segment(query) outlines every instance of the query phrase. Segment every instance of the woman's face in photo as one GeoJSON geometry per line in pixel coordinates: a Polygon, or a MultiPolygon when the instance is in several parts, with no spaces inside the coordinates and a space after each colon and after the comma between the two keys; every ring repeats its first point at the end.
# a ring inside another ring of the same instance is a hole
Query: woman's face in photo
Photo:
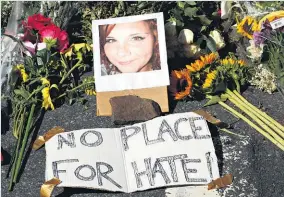
{"type": "Polygon", "coordinates": [[[106,42],[104,47],[105,53],[110,62],[115,66],[123,73],[127,73],[140,72],[147,71],[151,69],[151,65],[146,66],[146,65],[152,57],[154,45],[154,36],[150,28],[148,23],[144,21],[138,21],[140,22],[126,23],[116,24],[112,30],[106,38],[106,42]]]}

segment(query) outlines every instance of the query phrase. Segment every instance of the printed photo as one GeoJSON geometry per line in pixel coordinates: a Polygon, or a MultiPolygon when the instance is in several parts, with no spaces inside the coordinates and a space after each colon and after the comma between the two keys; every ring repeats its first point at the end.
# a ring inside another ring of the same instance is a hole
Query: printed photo
{"type": "Polygon", "coordinates": [[[102,25],[99,26],[100,41],[101,69],[101,75],[113,75],[123,73],[131,73],[152,71],[161,69],[160,61],[159,48],[159,43],[157,25],[156,19],[151,19],[149,20],[143,20],[135,22],[114,24],[102,25]]]}
{"type": "Polygon", "coordinates": [[[156,13],[152,14],[149,14],[98,20],[93,20],[92,23],[93,39],[94,67],[96,83],[96,91],[101,92],[125,90],[146,88],[166,86],[169,85],[169,78],[167,61],[165,37],[163,13],[156,13]]]}

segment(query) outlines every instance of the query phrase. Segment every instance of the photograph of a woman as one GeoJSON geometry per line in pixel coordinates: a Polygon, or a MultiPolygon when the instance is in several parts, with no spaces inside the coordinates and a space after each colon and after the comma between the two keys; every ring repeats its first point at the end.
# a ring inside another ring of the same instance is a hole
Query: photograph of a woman
{"type": "Polygon", "coordinates": [[[112,24],[102,25],[99,26],[100,48],[101,72],[101,76],[109,75],[113,75],[123,73],[133,73],[150,71],[157,70],[161,70],[161,65],[159,47],[159,41],[158,36],[157,23],[156,19],[150,19],[146,20],[142,20],[134,22],[112,24]]]}

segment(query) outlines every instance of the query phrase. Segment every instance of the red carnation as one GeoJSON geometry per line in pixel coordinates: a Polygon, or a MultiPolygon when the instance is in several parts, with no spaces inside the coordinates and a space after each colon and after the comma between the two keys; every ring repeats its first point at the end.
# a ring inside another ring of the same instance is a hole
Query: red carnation
{"type": "Polygon", "coordinates": [[[35,14],[33,15],[28,17],[28,21],[27,22],[28,26],[29,26],[34,29],[39,30],[40,30],[45,27],[45,26],[50,25],[52,24],[51,19],[51,18],[44,17],[43,15],[39,14],[35,14]]]}
{"type": "Polygon", "coordinates": [[[222,12],[220,8],[217,13],[218,13],[219,16],[221,16],[222,12]]]}
{"type": "Polygon", "coordinates": [[[61,29],[55,25],[50,25],[48,26],[47,26],[43,28],[39,31],[39,33],[41,37],[41,41],[44,41],[46,39],[57,39],[59,37],[61,29]]]}
{"type": "Polygon", "coordinates": [[[68,36],[67,32],[65,31],[61,31],[59,36],[58,39],[59,44],[58,42],[58,48],[60,51],[61,52],[65,50],[67,48],[68,48],[69,43],[68,36]]]}
{"type": "Polygon", "coordinates": [[[58,44],[58,38],[60,34],[61,30],[60,28],[53,24],[54,25],[50,25],[43,28],[39,31],[40,39],[43,42],[47,44],[47,47],[50,51],[51,47],[52,47],[58,44]]]}

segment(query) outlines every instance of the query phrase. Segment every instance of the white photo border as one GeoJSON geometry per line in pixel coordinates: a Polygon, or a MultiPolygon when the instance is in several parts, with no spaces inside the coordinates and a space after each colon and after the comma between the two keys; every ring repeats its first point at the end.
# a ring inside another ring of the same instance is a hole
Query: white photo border
{"type": "Polygon", "coordinates": [[[117,18],[96,20],[92,20],[93,47],[94,67],[94,72],[96,88],[96,92],[120,91],[125,90],[138,89],[155,87],[166,86],[170,84],[168,67],[167,60],[166,41],[165,36],[164,21],[163,12],[157,13],[132,16],[121,17],[117,18]],[[158,38],[160,57],[161,69],[152,71],[133,73],[123,73],[115,75],[109,75],[101,76],[100,45],[99,29],[99,25],[113,24],[122,23],[134,22],[149,19],[157,19],[157,24],[158,38]]]}

